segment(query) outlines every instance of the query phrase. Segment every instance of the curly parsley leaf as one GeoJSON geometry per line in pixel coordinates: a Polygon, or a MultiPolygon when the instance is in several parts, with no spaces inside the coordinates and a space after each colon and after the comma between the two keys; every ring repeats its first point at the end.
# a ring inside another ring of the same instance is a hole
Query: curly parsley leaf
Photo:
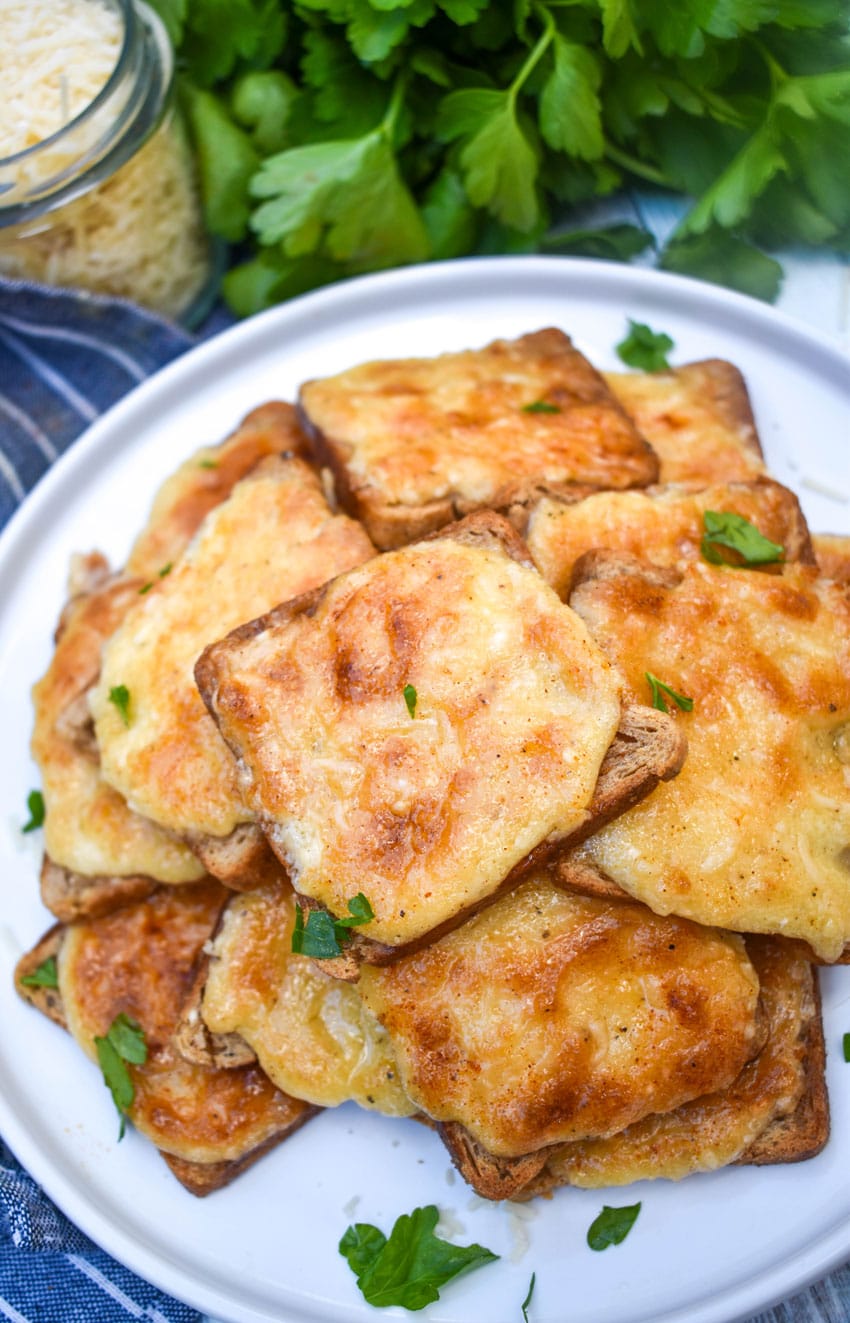
{"type": "Polygon", "coordinates": [[[127,1064],[142,1065],[147,1059],[147,1047],[143,1030],[138,1023],[122,1012],[113,1021],[105,1036],[95,1036],[94,1043],[103,1076],[121,1118],[119,1140],[123,1138],[125,1131],[125,1119],[135,1098],[135,1089],[127,1064]]]}
{"type": "Polygon", "coordinates": [[[20,978],[20,984],[30,987],[58,988],[58,978],[57,965],[55,956],[49,956],[30,973],[20,978]]]}
{"type": "Polygon", "coordinates": [[[670,336],[662,332],[654,332],[648,325],[629,319],[629,333],[616,347],[616,351],[621,360],[631,367],[646,371],[658,371],[670,368],[666,353],[674,347],[674,342],[670,336]]]}
{"type": "Polygon", "coordinates": [[[701,553],[706,560],[715,565],[726,564],[753,566],[781,563],[785,558],[784,547],[769,540],[748,520],[733,512],[720,512],[705,510],[703,517],[705,531],[701,541],[701,553]],[[730,560],[722,555],[718,548],[725,548],[737,553],[741,560],[730,560]]]}
{"type": "Polygon", "coordinates": [[[367,897],[361,892],[348,902],[349,918],[335,918],[323,910],[308,910],[306,920],[301,906],[296,905],[295,921],[291,942],[291,952],[318,959],[332,959],[342,954],[344,945],[350,937],[350,929],[370,922],[375,916],[367,897]]]}
{"type": "Polygon", "coordinates": [[[596,1251],[602,1251],[612,1245],[620,1244],[627,1236],[635,1222],[641,1209],[641,1202],[634,1205],[615,1208],[606,1205],[591,1225],[587,1233],[587,1242],[590,1248],[596,1251]]]}
{"type": "Polygon", "coordinates": [[[357,1278],[358,1285],[366,1301],[376,1307],[399,1305],[409,1310],[418,1310],[438,1300],[440,1289],[459,1274],[497,1259],[497,1255],[479,1245],[455,1246],[433,1234],[439,1218],[437,1206],[428,1205],[402,1215],[396,1221],[388,1238],[371,1224],[355,1224],[346,1231],[339,1243],[339,1251],[347,1260],[357,1278]]]}
{"type": "Polygon", "coordinates": [[[27,797],[27,807],[29,814],[29,819],[21,829],[22,833],[29,833],[43,826],[45,818],[45,802],[41,790],[31,790],[27,797]]]}
{"type": "Polygon", "coordinates": [[[677,692],[671,686],[660,680],[650,672],[645,672],[645,677],[650,687],[653,708],[666,713],[668,709],[665,700],[665,695],[683,711],[692,711],[694,704],[693,699],[677,692]]]}
{"type": "Polygon", "coordinates": [[[131,698],[130,693],[127,687],[123,685],[119,685],[111,688],[108,696],[109,700],[117,709],[125,726],[129,728],[130,724],[130,704],[131,698]]]}

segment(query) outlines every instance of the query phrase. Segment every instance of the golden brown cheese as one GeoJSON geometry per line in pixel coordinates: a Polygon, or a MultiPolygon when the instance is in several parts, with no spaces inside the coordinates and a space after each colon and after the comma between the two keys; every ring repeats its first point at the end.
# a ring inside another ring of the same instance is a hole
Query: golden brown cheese
{"type": "Polygon", "coordinates": [[[93,922],[68,927],[58,958],[59,988],[69,1029],[89,1056],[96,1060],[95,1036],[104,1036],[119,1013],[129,1016],[143,1027],[149,1057],[145,1065],[128,1067],[136,1093],[128,1114],[134,1125],[164,1152],[197,1163],[235,1161],[297,1123],[311,1109],[277,1090],[256,1065],[227,1070],[189,1064],[176,1054],[170,1040],[202,946],[209,937],[227,892],[215,882],[191,887],[162,890],[142,904],[128,906],[93,922]]]}
{"type": "Polygon", "coordinates": [[[65,610],[55,652],[46,672],[33,689],[35,719],[31,750],[41,773],[46,812],[44,831],[45,850],[53,862],[76,873],[94,877],[144,876],[170,883],[181,883],[202,878],[204,870],[186,846],[156,825],[132,811],[119,793],[102,779],[93,734],[89,730],[85,695],[98,676],[102,645],[138,601],[141,580],[123,577],[109,579],[90,593],[73,600],[65,610]]]}
{"type": "Polygon", "coordinates": [[[292,405],[272,401],[252,410],[229,437],[218,445],[200,447],[161,486],[156,493],[147,524],[134,543],[127,562],[126,573],[141,576],[143,581],[155,580],[162,568],[173,564],[183,552],[207,514],[229,496],[234,486],[264,458],[288,452],[304,454],[306,441],[292,405]]]}
{"type": "Polygon", "coordinates": [[[659,919],[641,906],[569,896],[539,875],[425,950],[385,968],[363,967],[359,984],[365,1003],[389,1031],[407,1093],[432,1119],[461,1123],[492,1154],[513,1158],[555,1143],[615,1133],[649,1113],[669,1110],[692,1098],[730,1083],[760,1046],[756,1013],[760,985],[740,939],[679,920],[659,919]]]}
{"type": "MultiPolygon", "coordinates": [[[[666,1114],[649,1116],[610,1138],[588,1140],[555,1149],[540,1176],[521,1192],[523,1198],[566,1184],[591,1188],[625,1185],[639,1180],[663,1178],[676,1180],[695,1172],[713,1170],[744,1158],[749,1148],[778,1120],[790,1116],[801,1102],[806,1085],[807,1027],[818,1015],[811,965],[770,939],[752,939],[746,944],[760,980],[761,995],[769,1026],[767,1043],[728,1088],[696,1099],[666,1114]]],[[[784,1159],[811,1155],[790,1149],[784,1159]]]]}
{"type": "Polygon", "coordinates": [[[660,461],[660,480],[664,482],[696,481],[705,484],[750,479],[766,472],[746,387],[739,371],[732,364],[719,360],[708,360],[657,373],[604,373],[611,390],[657,453],[660,461]]]}
{"type": "Polygon", "coordinates": [[[675,565],[681,560],[699,559],[705,511],[733,512],[745,518],[771,540],[784,547],[787,559],[812,559],[811,547],[805,520],[795,495],[779,484],[766,479],[760,481],[723,483],[706,487],[679,484],[654,487],[644,491],[594,493],[570,503],[544,496],[532,509],[525,535],[531,555],[544,577],[564,599],[568,595],[575,563],[588,550],[602,547],[625,552],[662,565],[675,565]]]}
{"type": "Polygon", "coordinates": [[[370,557],[374,550],[360,527],[347,518],[331,514],[316,474],[300,459],[268,459],[235,487],[231,496],[210,513],[188,551],[136,604],[104,649],[101,677],[90,698],[104,776],[138,811],[176,832],[196,831],[224,837],[251,817],[239,794],[234,764],[199,696],[193,678],[193,665],[203,647],[240,623],[370,557]],[[123,686],[129,693],[128,725],[109,693],[123,686]]]}
{"type": "Polygon", "coordinates": [[[572,857],[599,870],[658,913],[676,913],[738,931],[777,933],[806,940],[824,961],[836,960],[850,937],[850,599],[847,588],[818,578],[814,569],[787,565],[780,575],[699,563],[685,564],[664,583],[661,574],[615,558],[594,567],[593,576],[578,586],[570,599],[602,647],[624,672],[635,696],[648,696],[647,671],[693,700],[693,712],[673,711],[686,730],[690,754],[680,775],[579,846],[572,857]]]}
{"type": "Polygon", "coordinates": [[[379,547],[397,546],[450,521],[457,514],[494,503],[499,492],[529,478],[620,488],[646,484],[658,478],[657,460],[595,370],[559,330],[546,330],[511,341],[498,340],[486,347],[432,358],[373,362],[303,385],[299,401],[325,461],[334,469],[341,487],[379,547]],[[542,404],[550,408],[530,413],[526,406],[542,404]]]}
{"type": "Polygon", "coordinates": [[[315,598],[283,608],[208,650],[196,669],[200,686],[243,770],[245,798],[299,891],[345,917],[350,899],[364,893],[376,917],[358,932],[392,946],[412,941],[495,892],[512,868],[543,840],[561,838],[585,823],[601,763],[618,727],[621,682],[579,622],[533,569],[512,559],[499,545],[470,545],[459,532],[384,555],[337,579],[315,598]],[[404,696],[408,685],[416,693],[413,715],[404,696]]]}
{"type": "Polygon", "coordinates": [[[324,974],[318,962],[291,952],[295,899],[291,888],[256,891],[233,898],[226,908],[213,947],[203,995],[202,1015],[207,1027],[215,1033],[237,1033],[253,1048],[265,1073],[285,1092],[323,1107],[335,1106],[348,1100],[390,1115],[410,1115],[415,1109],[401,1087],[394,1055],[386,1032],[366,1009],[355,986],[324,974]]]}
{"type": "Polygon", "coordinates": [[[815,534],[812,539],[818,565],[824,577],[846,584],[850,583],[850,535],[824,534],[815,534]]]}

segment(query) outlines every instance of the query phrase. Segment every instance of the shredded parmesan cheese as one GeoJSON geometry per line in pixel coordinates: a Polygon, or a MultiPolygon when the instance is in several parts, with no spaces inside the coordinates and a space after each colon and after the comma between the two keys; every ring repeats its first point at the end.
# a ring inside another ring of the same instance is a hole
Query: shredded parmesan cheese
{"type": "MultiPolygon", "coordinates": [[[[123,296],[170,316],[182,315],[205,287],[210,273],[209,244],[202,226],[192,158],[179,122],[169,113],[152,137],[111,176],[87,188],[84,168],[79,175],[81,194],[50,209],[34,208],[32,217],[4,227],[0,205],[0,274],[123,296]]],[[[0,165],[3,180],[16,186],[13,193],[33,197],[63,170],[71,170],[93,143],[103,140],[105,115],[117,116],[121,106],[110,96],[95,114],[70,124],[103,89],[115,67],[123,36],[117,13],[99,0],[0,0],[0,75],[4,86],[0,124],[0,157],[44,144],[26,157],[0,165]]],[[[5,204],[21,201],[20,196],[6,195],[5,204]]]]}

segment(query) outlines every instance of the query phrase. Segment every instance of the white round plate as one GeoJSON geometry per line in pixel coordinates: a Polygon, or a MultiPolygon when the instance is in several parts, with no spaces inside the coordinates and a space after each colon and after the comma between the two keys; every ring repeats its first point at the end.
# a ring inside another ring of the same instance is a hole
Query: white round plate
{"type": "Polygon", "coordinates": [[[38,781],[28,754],[30,685],[47,663],[70,552],[99,547],[120,565],[159,480],[196,446],[222,438],[247,410],[269,397],[293,398],[300,382],[365,360],[478,346],[552,324],[564,328],[598,367],[617,367],[614,349],[630,316],[674,337],[673,362],[720,355],[745,372],[771,471],[799,493],[814,530],[850,532],[850,438],[850,366],[839,352],[758,302],[685,279],[589,261],[522,258],[470,261],[404,270],[347,283],[272,310],[202,345],[140,387],[97,423],[50,471],[0,538],[0,685],[5,713],[0,789],[3,804],[0,936],[0,1128],[20,1158],[69,1216],[111,1253],[165,1290],[231,1323],[334,1323],[378,1317],[363,1301],[336,1244],[350,1221],[373,1221],[387,1232],[398,1214],[432,1201],[452,1216],[458,1240],[488,1245],[501,1259],[450,1284],[421,1318],[445,1323],[519,1323],[531,1273],[537,1273],[530,1323],[732,1323],[783,1297],[850,1255],[850,1067],[842,1061],[841,1036],[850,1026],[850,970],[832,970],[823,978],[834,1133],[823,1155],[799,1166],[732,1168],[715,1174],[604,1192],[564,1191],[527,1209],[482,1204],[455,1178],[438,1138],[411,1122],[386,1120],[348,1106],[323,1114],[225,1190],[197,1202],[177,1184],[153,1149],[132,1130],[118,1146],[113,1106],[97,1072],[66,1035],[20,1002],[12,990],[12,964],[51,921],[37,899],[38,833],[22,837],[26,794],[38,781]],[[620,1205],[639,1200],[643,1210],[625,1243],[598,1254],[586,1247],[585,1232],[604,1202],[620,1205]]]}

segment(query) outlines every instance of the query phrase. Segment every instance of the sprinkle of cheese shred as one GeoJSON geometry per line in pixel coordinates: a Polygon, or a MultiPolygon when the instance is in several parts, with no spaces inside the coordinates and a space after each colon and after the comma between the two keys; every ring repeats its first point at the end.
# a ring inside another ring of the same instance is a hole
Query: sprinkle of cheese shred
{"type": "MultiPolygon", "coordinates": [[[[208,281],[210,248],[202,227],[191,153],[179,122],[170,112],[152,137],[111,176],[70,200],[13,225],[0,226],[0,274],[124,296],[172,317],[184,313],[208,281]]],[[[80,158],[80,129],[61,130],[90,105],[113,72],[121,49],[122,33],[118,14],[99,0],[0,0],[0,160],[43,143],[42,149],[2,172],[32,191],[80,158]]],[[[96,132],[103,126],[88,124],[85,131],[96,132]]]]}

